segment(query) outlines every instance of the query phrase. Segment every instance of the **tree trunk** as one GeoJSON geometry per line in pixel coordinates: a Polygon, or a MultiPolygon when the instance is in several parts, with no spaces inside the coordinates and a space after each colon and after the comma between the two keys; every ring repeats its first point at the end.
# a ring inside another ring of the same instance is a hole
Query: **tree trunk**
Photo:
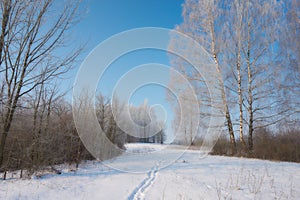
{"type": "MultiPolygon", "coordinates": [[[[245,146],[245,143],[243,133],[243,104],[242,89],[241,66],[241,61],[240,40],[238,46],[237,65],[237,77],[238,87],[239,109],[239,131],[240,141],[243,146],[245,146]]],[[[237,39],[239,40],[241,39],[237,39]]]]}
{"type": "Polygon", "coordinates": [[[0,148],[0,167],[2,167],[4,154],[4,148],[8,132],[9,131],[4,130],[1,135],[0,148]]]}
{"type": "Polygon", "coordinates": [[[248,25],[248,39],[247,56],[247,60],[248,86],[248,103],[249,105],[248,110],[249,116],[248,129],[248,148],[250,152],[253,151],[253,103],[252,84],[252,76],[250,58],[250,47],[251,49],[250,42],[250,28],[251,24],[249,22],[248,25]]]}
{"type": "Polygon", "coordinates": [[[81,155],[83,147],[82,146],[81,141],[79,138],[78,148],[77,149],[76,164],[76,169],[78,169],[80,161],[81,161],[81,155]]]}
{"type": "Polygon", "coordinates": [[[41,96],[43,91],[43,86],[41,85],[40,89],[37,96],[36,102],[34,102],[34,111],[33,120],[32,137],[32,144],[31,155],[31,159],[32,165],[36,165],[38,163],[36,163],[38,155],[37,143],[38,143],[37,129],[38,113],[40,105],[41,96]]]}
{"type": "Polygon", "coordinates": [[[243,3],[242,3],[239,1],[235,1],[236,11],[237,15],[236,34],[236,42],[237,47],[236,52],[236,63],[237,77],[238,95],[239,115],[239,137],[240,141],[244,148],[246,145],[244,140],[243,131],[243,98],[242,83],[241,64],[242,66],[241,55],[241,50],[242,46],[241,44],[242,40],[243,14],[243,3]]]}
{"type": "Polygon", "coordinates": [[[250,152],[253,151],[253,114],[252,109],[253,108],[249,109],[250,114],[249,121],[249,126],[248,141],[248,147],[250,152]]]}
{"type": "Polygon", "coordinates": [[[236,145],[235,138],[234,134],[233,127],[230,115],[227,104],[226,107],[226,112],[225,112],[228,129],[230,137],[231,148],[232,152],[231,153],[232,155],[236,153],[236,145]]]}
{"type": "MultiPolygon", "coordinates": [[[[8,133],[10,129],[13,118],[14,113],[16,108],[18,99],[18,95],[16,95],[11,108],[8,108],[7,115],[6,113],[3,129],[1,136],[0,147],[0,167],[2,167],[4,155],[4,149],[8,133]]],[[[19,90],[18,90],[19,92],[21,91],[19,90]]]]}
{"type": "Polygon", "coordinates": [[[213,16],[211,9],[209,13],[211,20],[209,25],[210,29],[211,39],[212,39],[211,44],[211,52],[213,56],[214,61],[216,66],[216,69],[220,76],[218,82],[219,80],[219,83],[222,95],[222,100],[224,104],[225,108],[225,115],[227,123],[229,135],[230,135],[230,140],[232,148],[232,152],[230,153],[235,154],[236,152],[236,144],[234,134],[233,127],[229,110],[226,96],[225,91],[224,83],[222,79],[222,75],[218,60],[217,53],[215,46],[216,46],[215,30],[213,16]]]}
{"type": "MultiPolygon", "coordinates": [[[[233,127],[229,110],[228,106],[225,92],[224,85],[223,81],[220,78],[219,82],[221,90],[222,96],[222,100],[225,106],[225,113],[226,121],[228,129],[228,132],[230,137],[230,141],[232,149],[231,155],[232,153],[232,155],[236,153],[236,145],[235,138],[234,134],[233,127]]],[[[220,70],[218,62],[217,57],[218,56],[214,55],[214,60],[216,64],[218,73],[221,75],[221,70],[220,70]]]]}

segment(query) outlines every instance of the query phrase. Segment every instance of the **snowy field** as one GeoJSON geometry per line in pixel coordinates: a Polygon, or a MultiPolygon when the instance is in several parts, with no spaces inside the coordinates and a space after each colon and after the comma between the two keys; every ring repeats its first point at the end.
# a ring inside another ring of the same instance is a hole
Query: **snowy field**
{"type": "Polygon", "coordinates": [[[174,200],[207,199],[300,199],[300,164],[284,162],[276,162],[253,159],[236,158],[217,156],[207,156],[203,158],[204,155],[195,150],[188,150],[182,155],[185,150],[177,146],[165,148],[165,146],[157,145],[134,144],[127,146],[127,152],[116,158],[102,163],[95,161],[90,161],[81,164],[76,172],[70,170],[70,166],[65,165],[57,166],[62,169],[62,174],[58,175],[50,174],[39,177],[33,176],[32,179],[26,179],[22,180],[14,178],[17,175],[13,173],[8,173],[8,180],[0,181],[0,199],[92,199],[103,200],[110,199],[115,200],[130,199],[161,199],[174,200]]]}

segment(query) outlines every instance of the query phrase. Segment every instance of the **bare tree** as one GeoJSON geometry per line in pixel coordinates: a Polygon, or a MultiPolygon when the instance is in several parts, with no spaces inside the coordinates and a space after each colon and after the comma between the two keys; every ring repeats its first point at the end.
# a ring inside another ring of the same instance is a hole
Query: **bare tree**
{"type": "MultiPolygon", "coordinates": [[[[243,80],[244,72],[242,56],[242,45],[244,33],[243,28],[244,19],[245,1],[234,0],[236,1],[227,2],[230,9],[225,9],[227,23],[224,28],[225,32],[229,33],[226,40],[223,45],[227,52],[223,52],[225,61],[224,60],[225,65],[230,65],[228,67],[232,72],[228,78],[233,80],[232,84],[227,85],[227,88],[229,88],[229,92],[234,92],[234,99],[238,99],[237,103],[239,112],[238,120],[239,126],[238,130],[239,132],[239,138],[242,145],[245,146],[246,144],[244,138],[244,105],[243,107],[244,101],[244,89],[243,84],[244,84],[243,80]]],[[[226,36],[223,36],[225,41],[226,36]]],[[[236,101],[233,102],[236,103],[236,101]]]]}
{"type": "MultiPolygon", "coordinates": [[[[176,28],[177,30],[186,34],[190,36],[201,44],[205,49],[210,54],[213,59],[215,63],[216,71],[220,75],[217,81],[220,90],[222,95],[222,100],[225,110],[226,123],[232,146],[232,153],[236,152],[236,143],[234,133],[233,125],[225,89],[225,85],[223,75],[225,69],[221,62],[221,55],[222,31],[222,25],[226,22],[223,15],[222,7],[225,5],[222,5],[222,1],[200,0],[188,0],[184,2],[183,11],[183,23],[176,28]]],[[[182,65],[174,63],[173,67],[177,68],[180,72],[185,71],[185,74],[189,74],[187,68],[182,68],[182,65]]],[[[191,80],[199,80],[199,84],[203,84],[200,77],[190,76],[187,77],[191,80]]],[[[185,48],[174,44],[170,44],[171,48],[185,48]]],[[[220,100],[211,99],[211,101],[218,101],[220,100]]]]}
{"type": "Polygon", "coordinates": [[[281,30],[281,36],[280,45],[281,53],[280,57],[282,58],[281,61],[282,68],[286,71],[284,79],[287,80],[281,86],[285,88],[284,97],[289,99],[289,102],[286,103],[286,106],[290,106],[296,112],[289,117],[288,121],[294,123],[300,120],[295,120],[295,114],[300,113],[299,109],[294,109],[299,107],[300,87],[300,2],[297,0],[293,0],[291,1],[285,2],[286,7],[284,8],[287,10],[285,16],[284,25],[281,30]]]}
{"type": "Polygon", "coordinates": [[[109,110],[108,110],[110,106],[110,100],[101,94],[96,97],[97,101],[96,102],[96,111],[99,122],[99,123],[101,127],[104,131],[106,130],[106,126],[105,126],[107,123],[109,110]]]}
{"type": "Polygon", "coordinates": [[[1,74],[5,81],[4,87],[6,98],[4,103],[5,105],[3,125],[0,135],[0,166],[2,166],[4,149],[7,136],[9,132],[15,111],[20,97],[30,92],[39,85],[51,80],[63,74],[69,70],[73,62],[82,49],[69,50],[69,54],[60,52],[60,56],[56,56],[66,43],[66,37],[70,28],[74,25],[78,18],[77,12],[80,1],[76,1],[56,2],[52,0],[2,0],[0,6],[2,10],[1,16],[2,30],[0,38],[1,64],[0,68],[1,74]],[[52,12],[54,8],[62,8],[52,12]]]}
{"type": "MultiPolygon", "coordinates": [[[[234,131],[239,132],[239,137],[241,144],[246,147],[244,136],[247,130],[248,138],[248,150],[253,151],[253,134],[256,129],[267,127],[275,124],[289,115],[291,108],[286,106],[288,100],[282,96],[287,93],[282,84],[282,78],[276,78],[282,74],[283,66],[283,59],[280,55],[279,41],[285,37],[279,36],[284,24],[283,15],[286,13],[291,16],[287,18],[293,23],[287,23],[289,28],[293,34],[286,34],[293,39],[299,37],[299,14],[299,10],[295,0],[290,4],[297,8],[285,11],[287,2],[273,1],[256,1],[252,0],[242,1],[238,0],[232,1],[190,0],[186,0],[183,7],[183,23],[176,27],[177,30],[189,35],[196,40],[209,52],[215,63],[217,73],[219,73],[221,78],[217,79],[219,87],[222,93],[222,101],[225,106],[226,124],[227,126],[233,154],[236,148],[234,131]]],[[[205,91],[202,78],[193,72],[190,65],[178,59],[171,58],[172,65],[179,71],[194,85],[198,85],[199,91],[202,96],[197,97],[202,101],[196,102],[205,107],[209,107],[203,97],[207,98],[205,94],[201,91],[205,91]]],[[[290,54],[290,62],[295,63],[298,57],[297,42],[293,51],[287,50],[290,54]]],[[[175,40],[171,40],[171,48],[188,48],[184,44],[180,44],[175,40]]],[[[176,84],[176,80],[171,79],[171,84],[176,84]]],[[[288,41],[285,46],[288,48],[288,41]]],[[[182,90],[180,86],[177,87],[182,90]]]]}
{"type": "Polygon", "coordinates": [[[274,1],[267,2],[263,1],[252,1],[246,1],[244,13],[244,23],[241,28],[245,31],[243,42],[243,54],[245,58],[247,68],[247,83],[248,87],[247,96],[248,126],[248,147],[251,152],[253,149],[253,133],[255,128],[261,128],[272,124],[278,121],[277,117],[282,116],[287,110],[284,109],[279,112],[273,112],[283,104],[278,98],[278,92],[281,88],[276,88],[274,78],[280,69],[278,67],[274,61],[277,55],[277,52],[274,47],[278,36],[277,31],[280,27],[280,22],[282,11],[282,6],[280,2],[274,1]]]}

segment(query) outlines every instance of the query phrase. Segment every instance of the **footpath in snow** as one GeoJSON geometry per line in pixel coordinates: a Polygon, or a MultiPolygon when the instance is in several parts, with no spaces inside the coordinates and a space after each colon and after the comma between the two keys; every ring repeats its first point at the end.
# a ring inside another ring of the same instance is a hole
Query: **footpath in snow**
{"type": "Polygon", "coordinates": [[[300,199],[300,164],[294,163],[265,161],[261,160],[218,156],[206,156],[204,159],[200,151],[190,150],[185,151],[181,148],[175,146],[171,148],[166,148],[162,145],[140,144],[128,145],[127,152],[116,158],[103,163],[95,161],[89,161],[80,165],[79,169],[75,172],[68,170],[68,166],[61,165],[62,170],[62,174],[58,175],[46,175],[39,178],[35,178],[22,180],[13,178],[17,176],[10,172],[6,181],[0,180],[0,199],[76,199],[89,199],[136,200],[140,199],[151,200],[202,199],[300,199]]]}

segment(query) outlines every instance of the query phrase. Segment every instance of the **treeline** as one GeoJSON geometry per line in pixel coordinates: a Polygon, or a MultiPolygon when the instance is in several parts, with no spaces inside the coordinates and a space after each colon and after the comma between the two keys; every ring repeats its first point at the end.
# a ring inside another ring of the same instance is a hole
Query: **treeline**
{"type": "Polygon", "coordinates": [[[2,172],[11,169],[34,169],[47,164],[56,164],[66,161],[78,163],[82,156],[89,156],[83,149],[72,122],[70,105],[64,101],[57,91],[56,82],[71,69],[82,49],[80,45],[75,47],[66,40],[71,37],[70,32],[73,26],[78,22],[80,1],[72,1],[64,2],[49,0],[20,1],[14,0],[5,0],[0,2],[0,18],[1,22],[0,43],[0,145],[0,168],[2,172]]]}
{"type": "Polygon", "coordinates": [[[130,107],[130,112],[133,122],[134,123],[139,126],[143,128],[134,132],[138,132],[138,137],[137,137],[130,135],[127,136],[127,142],[130,143],[138,142],[145,143],[158,143],[163,144],[166,139],[165,126],[164,122],[161,121],[156,114],[152,112],[151,117],[150,119],[150,112],[149,114],[150,108],[146,100],[145,99],[144,103],[137,107],[133,106],[130,107]],[[152,133],[155,130],[151,130],[149,126],[149,128],[146,127],[151,123],[151,121],[157,126],[160,131],[152,133]]]}
{"type": "MultiPolygon", "coordinates": [[[[76,166],[83,160],[95,159],[87,150],[83,144],[79,136],[74,123],[72,110],[72,106],[55,88],[47,87],[42,85],[31,93],[31,95],[23,98],[19,101],[4,150],[4,157],[1,172],[20,169],[25,170],[27,172],[32,173],[44,167],[64,163],[72,164],[76,166]]],[[[111,100],[101,95],[97,95],[95,107],[99,124],[105,133],[108,139],[119,148],[125,150],[124,143],[137,142],[163,143],[165,136],[163,126],[160,132],[150,137],[143,138],[143,134],[149,135],[147,125],[153,120],[162,125],[153,114],[151,120],[149,114],[149,106],[145,103],[139,106],[130,106],[131,114],[135,123],[140,126],[145,126],[140,137],[134,137],[129,135],[118,126],[112,111],[111,100]]],[[[125,104],[115,101],[115,109],[124,109],[125,104]]],[[[108,155],[107,157],[112,157],[116,156],[107,149],[104,153],[108,155]]],[[[2,121],[0,125],[3,126],[2,121]]]]}
{"type": "MultiPolygon", "coordinates": [[[[94,159],[85,148],[82,143],[77,133],[72,114],[72,108],[70,103],[66,101],[62,95],[59,95],[55,89],[50,89],[50,87],[39,87],[34,93],[19,100],[14,116],[9,133],[6,140],[3,157],[3,163],[1,167],[1,172],[5,172],[9,170],[15,170],[19,169],[24,170],[28,173],[32,173],[37,170],[39,170],[46,166],[64,163],[75,164],[77,167],[81,160],[94,159]]],[[[0,126],[3,127],[3,117],[0,126]]],[[[2,99],[6,96],[2,94],[2,99]]]]}
{"type": "Polygon", "coordinates": [[[138,106],[128,105],[116,99],[112,102],[109,98],[100,95],[97,96],[96,111],[100,126],[105,133],[109,140],[115,144],[117,144],[119,148],[124,148],[124,143],[133,143],[137,142],[146,143],[158,143],[163,144],[166,139],[165,126],[163,122],[159,120],[158,116],[152,112],[150,118],[150,108],[146,99],[144,103],[138,106]],[[152,134],[151,126],[149,127],[150,122],[155,125],[161,130],[152,134]],[[118,123],[122,123],[122,127],[126,127],[126,130],[122,130],[118,125],[115,118],[120,119],[118,123]],[[125,116],[121,114],[128,108],[130,116],[125,116]],[[110,107],[113,102],[114,108],[110,107]],[[136,135],[131,135],[132,133],[136,133],[136,135]],[[135,125],[137,127],[129,127],[135,125]],[[131,133],[126,131],[131,130],[131,133]],[[114,112],[111,110],[114,109],[114,112]]]}
{"type": "MultiPolygon", "coordinates": [[[[219,128],[226,136],[229,145],[223,145],[226,154],[239,156],[241,148],[246,155],[260,155],[263,148],[259,140],[262,130],[269,130],[271,136],[267,137],[271,147],[274,151],[283,146],[279,141],[284,140],[284,134],[288,138],[293,138],[289,132],[280,132],[281,127],[289,128],[293,127],[295,133],[299,133],[300,65],[300,25],[299,21],[300,11],[299,1],[235,0],[237,1],[185,0],[182,13],[183,22],[176,26],[176,30],[185,34],[197,41],[205,49],[208,54],[199,55],[199,52],[193,52],[187,43],[176,38],[171,39],[169,46],[170,50],[182,49],[183,55],[192,55],[199,66],[193,66],[183,59],[170,54],[172,67],[184,75],[194,89],[198,101],[192,101],[183,86],[178,83],[178,78],[174,75],[170,81],[170,88],[179,91],[183,107],[179,108],[174,98],[168,98],[174,105],[175,118],[174,125],[179,124],[182,114],[180,109],[188,110],[188,115],[182,123],[181,138],[177,143],[194,144],[191,138],[202,138],[208,128],[209,120],[216,120],[210,111],[215,108],[211,102],[220,102],[221,109],[224,114],[225,121],[223,126],[219,128]],[[207,86],[211,84],[205,76],[209,76],[213,74],[201,74],[195,69],[208,64],[215,72],[216,76],[213,90],[209,91],[207,86]],[[193,131],[191,124],[195,123],[196,119],[200,119],[198,132],[193,131]],[[211,99],[214,95],[212,91],[220,93],[219,99],[211,99]],[[195,106],[199,107],[200,112],[196,112],[195,106]],[[208,62],[208,55],[212,62],[208,62]]],[[[296,145],[291,146],[297,151],[296,145]]]]}
{"type": "MultiPolygon", "coordinates": [[[[81,18],[80,10],[81,0],[64,1],[46,0],[2,0],[0,4],[0,19],[1,23],[0,42],[0,171],[4,173],[8,170],[25,169],[30,173],[45,166],[63,163],[78,164],[82,159],[94,159],[84,146],[78,134],[73,117],[74,113],[70,101],[65,98],[61,91],[62,87],[58,86],[60,82],[78,61],[83,48],[72,35],[72,29],[81,18]]],[[[125,142],[133,142],[142,140],[130,137],[117,125],[115,116],[113,115],[110,100],[100,95],[97,99],[96,105],[92,105],[93,112],[96,107],[98,121],[106,136],[118,149],[124,149],[125,142]]],[[[132,113],[136,113],[134,118],[145,136],[149,135],[148,124],[149,120],[148,105],[144,105],[139,108],[131,106],[132,113]]],[[[143,142],[155,142],[162,143],[166,137],[162,128],[162,131],[148,139],[143,138],[143,142]]],[[[116,154],[104,149],[105,158],[110,158],[116,154]]],[[[117,110],[129,106],[119,102],[115,102],[117,110]]],[[[151,122],[159,124],[158,120],[151,118],[151,122]]],[[[133,120],[125,118],[125,125],[133,120]]]]}

